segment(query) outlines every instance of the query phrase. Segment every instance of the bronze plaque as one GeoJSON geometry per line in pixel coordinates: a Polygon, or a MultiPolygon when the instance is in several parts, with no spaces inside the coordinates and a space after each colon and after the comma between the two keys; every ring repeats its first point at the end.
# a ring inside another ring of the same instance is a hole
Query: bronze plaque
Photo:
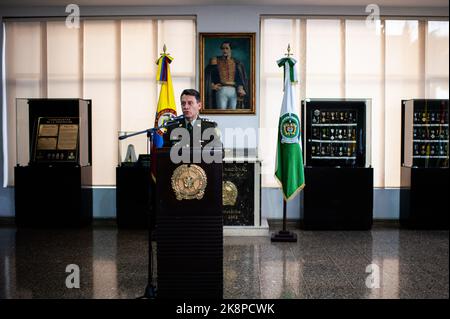
{"type": "Polygon", "coordinates": [[[55,124],[40,124],[39,127],[39,135],[40,137],[47,136],[54,137],[58,136],[58,131],[59,125],[55,124]]]}
{"type": "Polygon", "coordinates": [[[37,163],[53,163],[76,162],[78,158],[79,130],[79,117],[39,117],[38,120],[36,134],[34,138],[33,160],[37,163]]]}
{"type": "Polygon", "coordinates": [[[76,150],[78,138],[78,124],[61,124],[59,130],[58,146],[58,150],[76,150]]]}
{"type": "Polygon", "coordinates": [[[223,222],[225,226],[250,226],[254,225],[254,200],[255,196],[254,191],[254,163],[247,162],[241,163],[228,162],[223,164],[223,191],[222,195],[223,203],[223,222]]]}
{"type": "Polygon", "coordinates": [[[56,150],[57,142],[57,138],[55,137],[39,137],[37,143],[37,150],[56,150]]]}

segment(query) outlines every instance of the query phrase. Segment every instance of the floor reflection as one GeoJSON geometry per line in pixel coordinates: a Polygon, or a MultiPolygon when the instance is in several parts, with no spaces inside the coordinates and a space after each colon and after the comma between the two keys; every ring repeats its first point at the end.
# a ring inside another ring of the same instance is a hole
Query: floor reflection
{"type": "MultiPolygon", "coordinates": [[[[449,254],[449,231],[415,231],[390,228],[374,227],[373,231],[295,231],[298,237],[298,243],[271,243],[268,237],[224,237],[224,298],[372,298],[448,298],[449,254]],[[366,272],[370,264],[373,272],[366,272]]],[[[1,227],[0,232],[0,298],[137,298],[143,294],[148,281],[148,233],[141,230],[118,230],[114,228],[101,228],[77,230],[36,230],[1,227]],[[71,263],[80,267],[80,288],[67,289],[65,282],[68,275],[66,268],[71,263]]]]}

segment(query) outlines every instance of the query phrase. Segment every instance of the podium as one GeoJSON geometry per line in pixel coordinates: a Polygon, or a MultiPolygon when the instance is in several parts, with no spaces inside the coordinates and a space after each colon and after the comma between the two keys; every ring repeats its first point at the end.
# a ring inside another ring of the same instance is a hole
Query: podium
{"type": "Polygon", "coordinates": [[[204,160],[205,151],[198,149],[183,150],[190,153],[190,158],[202,158],[199,162],[177,164],[172,161],[170,155],[170,147],[157,150],[156,204],[157,273],[157,298],[166,299],[194,298],[221,299],[223,295],[223,226],[222,203],[222,150],[208,151],[208,155],[214,154],[221,160],[210,163],[204,160]]]}

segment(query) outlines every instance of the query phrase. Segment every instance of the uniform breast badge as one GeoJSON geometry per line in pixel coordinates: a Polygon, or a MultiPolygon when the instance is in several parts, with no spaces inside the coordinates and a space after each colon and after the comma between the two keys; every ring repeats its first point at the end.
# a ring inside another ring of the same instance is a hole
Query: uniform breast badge
{"type": "Polygon", "coordinates": [[[202,199],[207,185],[207,177],[205,172],[200,166],[192,164],[189,166],[185,164],[177,167],[174,171],[171,178],[171,182],[173,190],[176,196],[177,200],[189,199],[202,199]]]}

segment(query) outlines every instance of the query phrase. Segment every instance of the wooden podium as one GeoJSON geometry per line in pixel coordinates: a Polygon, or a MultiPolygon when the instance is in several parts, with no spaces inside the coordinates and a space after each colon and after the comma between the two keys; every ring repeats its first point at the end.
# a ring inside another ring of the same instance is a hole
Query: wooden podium
{"type": "MultiPolygon", "coordinates": [[[[205,163],[203,157],[199,163],[174,164],[170,157],[170,148],[162,148],[157,151],[156,205],[157,275],[157,298],[165,299],[182,298],[198,298],[219,299],[223,298],[223,226],[222,203],[222,151],[214,151],[220,160],[212,163],[205,163]],[[197,191],[203,188],[203,193],[197,191]]],[[[187,150],[193,158],[199,158],[202,151],[198,149],[187,150]]]]}

